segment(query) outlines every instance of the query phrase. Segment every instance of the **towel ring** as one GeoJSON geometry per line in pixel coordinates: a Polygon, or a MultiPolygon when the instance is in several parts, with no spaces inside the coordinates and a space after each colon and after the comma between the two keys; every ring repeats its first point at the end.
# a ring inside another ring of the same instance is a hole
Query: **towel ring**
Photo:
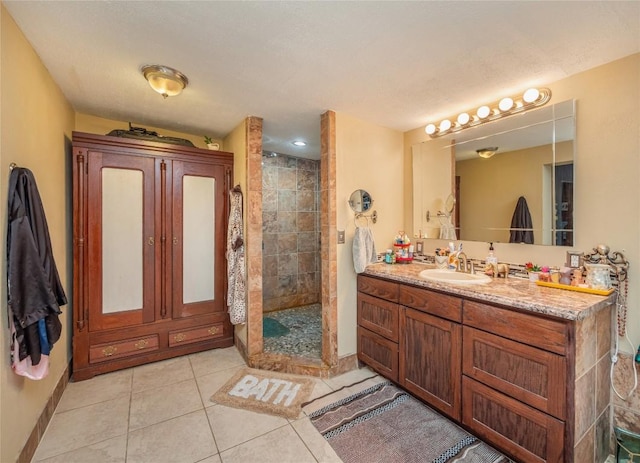
{"type": "Polygon", "coordinates": [[[377,223],[377,211],[374,210],[370,215],[367,215],[363,213],[355,213],[354,216],[354,223],[357,228],[358,226],[358,219],[365,219],[367,223],[365,224],[368,226],[370,220],[373,224],[377,223]]]}

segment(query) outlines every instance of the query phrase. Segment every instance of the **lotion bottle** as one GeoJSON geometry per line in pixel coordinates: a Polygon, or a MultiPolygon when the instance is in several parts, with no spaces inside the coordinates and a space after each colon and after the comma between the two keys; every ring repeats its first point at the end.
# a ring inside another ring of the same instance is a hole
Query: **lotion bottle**
{"type": "Polygon", "coordinates": [[[489,253],[486,259],[486,264],[497,265],[498,263],[498,259],[495,255],[494,252],[493,243],[491,242],[490,244],[489,253]]]}

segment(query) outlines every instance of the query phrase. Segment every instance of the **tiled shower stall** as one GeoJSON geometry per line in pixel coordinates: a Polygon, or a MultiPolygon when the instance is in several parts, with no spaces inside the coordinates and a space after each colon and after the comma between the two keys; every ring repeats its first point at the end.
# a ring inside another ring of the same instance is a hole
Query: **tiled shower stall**
{"type": "Polygon", "coordinates": [[[263,211],[263,309],[265,313],[277,310],[308,305],[321,302],[320,295],[321,282],[320,263],[319,161],[292,157],[285,155],[266,152],[263,155],[262,177],[263,211]]]}

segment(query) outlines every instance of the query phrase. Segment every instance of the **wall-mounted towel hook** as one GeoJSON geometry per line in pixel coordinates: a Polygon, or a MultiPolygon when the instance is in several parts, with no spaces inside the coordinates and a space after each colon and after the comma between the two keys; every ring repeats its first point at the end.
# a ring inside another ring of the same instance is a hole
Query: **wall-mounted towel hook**
{"type": "Polygon", "coordinates": [[[17,165],[17,164],[13,162],[11,163],[10,163],[9,167],[10,171],[11,171],[18,166],[17,165]]]}

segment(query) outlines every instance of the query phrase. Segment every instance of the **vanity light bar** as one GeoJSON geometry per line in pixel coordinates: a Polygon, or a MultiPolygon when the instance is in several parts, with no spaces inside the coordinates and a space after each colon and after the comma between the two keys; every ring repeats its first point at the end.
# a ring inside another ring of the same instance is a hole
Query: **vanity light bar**
{"type": "Polygon", "coordinates": [[[474,111],[464,112],[460,113],[455,119],[444,119],[437,124],[433,123],[428,124],[425,128],[425,132],[432,138],[436,138],[447,134],[454,133],[467,128],[473,127],[505,117],[542,106],[550,100],[551,96],[551,91],[547,88],[530,88],[521,95],[506,97],[490,105],[483,105],[479,107],[474,111]]]}

